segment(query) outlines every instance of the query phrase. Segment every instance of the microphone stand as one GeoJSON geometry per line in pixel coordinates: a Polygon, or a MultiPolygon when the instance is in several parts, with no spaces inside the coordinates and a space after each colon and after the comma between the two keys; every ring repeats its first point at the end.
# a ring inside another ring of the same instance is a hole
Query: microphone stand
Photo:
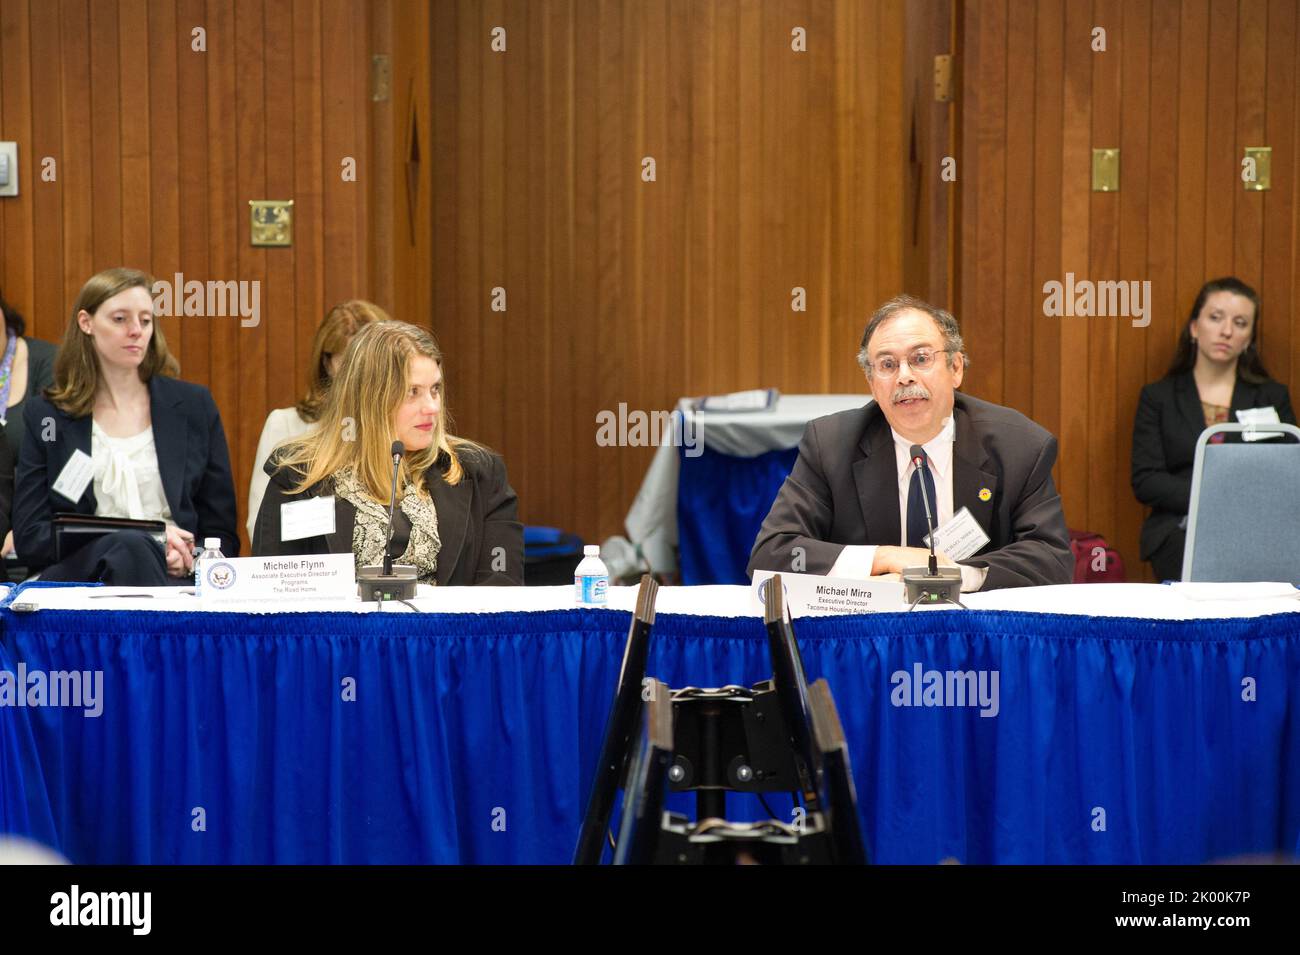
{"type": "MultiPolygon", "coordinates": [[[[928,567],[905,568],[901,578],[905,586],[905,599],[911,601],[909,611],[914,610],[919,603],[947,603],[966,609],[960,600],[961,584],[961,570],[955,567],[938,567],[934,539],[934,525],[924,477],[919,480],[929,535],[929,548],[928,567]]],[[[912,460],[918,471],[926,465],[926,457],[919,445],[912,448],[912,460]]]]}
{"type": "Polygon", "coordinates": [[[361,600],[376,600],[382,612],[384,600],[404,602],[415,597],[418,583],[418,571],[413,565],[394,564],[391,549],[396,496],[396,483],[401,460],[406,450],[400,441],[395,441],[392,448],[393,468],[387,529],[382,564],[363,566],[357,573],[358,589],[361,600]]]}
{"type": "Polygon", "coordinates": [[[400,465],[401,455],[394,448],[393,459],[394,464],[390,492],[390,503],[388,511],[388,520],[382,567],[382,575],[386,577],[392,576],[393,566],[393,558],[391,552],[396,493],[396,484],[400,465]]]}

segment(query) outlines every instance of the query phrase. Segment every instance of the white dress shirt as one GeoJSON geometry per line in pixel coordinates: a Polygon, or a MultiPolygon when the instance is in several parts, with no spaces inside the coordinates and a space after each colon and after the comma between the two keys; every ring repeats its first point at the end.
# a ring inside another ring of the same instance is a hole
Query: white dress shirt
{"type": "MultiPolygon", "coordinates": [[[[955,419],[950,416],[939,434],[922,446],[926,453],[934,480],[937,500],[929,502],[936,517],[936,527],[941,527],[952,518],[954,509],[953,480],[953,451],[955,439],[955,419]]],[[[912,474],[915,470],[910,451],[913,443],[890,428],[896,454],[901,537],[899,546],[923,546],[909,544],[906,540],[908,498],[912,474]]],[[[828,576],[860,579],[871,575],[877,545],[846,545],[830,571],[828,576]]],[[[962,592],[979,591],[987,576],[988,569],[959,565],[962,576],[962,592]]]]}
{"type": "Polygon", "coordinates": [[[92,461],[94,472],[93,486],[96,499],[96,516],[117,517],[139,520],[160,520],[171,523],[172,515],[162,486],[152,427],[133,436],[121,438],[108,435],[97,423],[92,421],[92,461]]]}

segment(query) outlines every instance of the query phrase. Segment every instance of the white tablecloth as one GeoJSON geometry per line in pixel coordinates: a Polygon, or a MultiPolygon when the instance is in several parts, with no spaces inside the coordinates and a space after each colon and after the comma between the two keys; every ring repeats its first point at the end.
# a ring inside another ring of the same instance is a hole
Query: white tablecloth
{"type": "MultiPolygon", "coordinates": [[[[1288,584],[1084,584],[1003,590],[962,595],[969,609],[1057,613],[1088,616],[1181,619],[1247,617],[1278,613],[1300,613],[1300,592],[1288,584]]],[[[421,612],[472,613],[574,609],[572,585],[549,587],[495,588],[421,586],[413,603],[421,612]]],[[[178,593],[175,588],[60,587],[27,589],[16,601],[40,609],[191,611],[201,610],[194,595],[178,593]]],[[[762,610],[752,586],[698,586],[694,587],[660,587],[656,605],[657,613],[760,617],[762,610]]],[[[373,612],[377,604],[358,601],[329,605],[306,603],[260,604],[242,608],[250,612],[281,612],[335,610],[346,612],[373,612]]],[[[629,612],[634,608],[638,587],[610,587],[608,608],[629,612]]],[[[412,612],[408,607],[389,602],[385,611],[412,612]]],[[[925,608],[927,613],[963,613],[959,609],[925,608]]]]}
{"type": "MultiPolygon", "coordinates": [[[[773,408],[767,411],[742,413],[694,412],[690,399],[680,399],[677,410],[685,417],[683,443],[689,447],[698,441],[710,451],[741,457],[751,457],[771,451],[797,446],[809,421],[833,413],[862,407],[872,400],[868,394],[834,394],[830,395],[780,395],[773,408]]],[[[677,521],[676,506],[679,475],[678,447],[664,442],[658,448],[635,500],[625,519],[625,526],[629,539],[640,548],[654,570],[667,573],[676,570],[677,521]]]]}

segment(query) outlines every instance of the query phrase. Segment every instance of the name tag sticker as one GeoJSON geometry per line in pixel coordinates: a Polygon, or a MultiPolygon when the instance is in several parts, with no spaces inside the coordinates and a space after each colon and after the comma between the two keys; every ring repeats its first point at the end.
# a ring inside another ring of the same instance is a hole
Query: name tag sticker
{"type": "Polygon", "coordinates": [[[1253,426],[1281,423],[1275,407],[1265,407],[1245,409],[1240,409],[1236,412],[1239,422],[1248,425],[1247,429],[1242,435],[1244,441],[1255,441],[1279,436],[1282,432],[1260,430],[1258,431],[1253,430],[1253,426]]]}
{"type": "Polygon", "coordinates": [[[335,533],[335,496],[329,495],[281,504],[281,541],[286,542],[335,533]]]}
{"type": "Polygon", "coordinates": [[[93,462],[91,456],[76,448],[60,473],[52,488],[54,492],[75,503],[79,501],[93,477],[93,462]]]}
{"type": "MultiPolygon", "coordinates": [[[[964,505],[949,521],[935,530],[935,548],[955,561],[961,561],[977,552],[991,540],[964,505]]],[[[928,545],[929,541],[928,534],[924,542],[928,545]]]]}

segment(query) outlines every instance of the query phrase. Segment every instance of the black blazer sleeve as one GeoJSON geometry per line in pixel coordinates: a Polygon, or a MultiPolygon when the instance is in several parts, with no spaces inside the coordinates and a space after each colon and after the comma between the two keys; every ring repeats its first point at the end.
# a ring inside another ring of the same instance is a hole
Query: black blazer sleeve
{"type": "Polygon", "coordinates": [[[981,590],[1029,586],[1068,584],[1073,581],[1074,563],[1061,499],[1051,474],[1057,455],[1057,440],[1049,434],[1041,445],[1019,493],[1012,496],[1014,502],[1010,519],[1010,541],[992,550],[982,552],[960,563],[989,569],[981,590]]]}
{"type": "Polygon", "coordinates": [[[1178,514],[1186,514],[1190,504],[1191,474],[1189,469],[1172,470],[1165,454],[1165,439],[1167,431],[1177,427],[1168,419],[1178,413],[1173,391],[1167,380],[1146,385],[1141,392],[1133,430],[1131,476],[1131,483],[1137,499],[1145,505],[1178,514]]]}
{"type": "Polygon", "coordinates": [[[205,399],[203,412],[207,446],[207,458],[194,499],[194,505],[197,512],[196,545],[201,548],[205,537],[220,537],[222,544],[222,554],[228,557],[239,557],[240,543],[237,527],[237,507],[227,442],[219,411],[209,391],[205,388],[202,393],[205,399]]]}
{"type": "Polygon", "coordinates": [[[508,480],[504,461],[498,454],[488,453],[481,483],[484,489],[484,508],[481,522],[479,556],[472,583],[478,585],[522,585],[524,581],[523,564],[524,556],[522,524],[517,519],[517,495],[508,480]]]}
{"type": "Polygon", "coordinates": [[[834,513],[833,496],[818,434],[817,421],[811,421],[805,428],[791,473],[783,483],[753,546],[747,570],[751,578],[758,569],[790,569],[795,554],[802,556],[801,572],[818,575],[828,575],[844,548],[844,544],[831,542],[834,513]]]}
{"type": "Polygon", "coordinates": [[[1287,386],[1280,382],[1272,381],[1268,390],[1268,395],[1270,402],[1275,408],[1282,423],[1297,424],[1295,413],[1293,409],[1287,386]]]}
{"type": "Polygon", "coordinates": [[[51,486],[57,475],[49,476],[50,458],[56,446],[56,434],[42,434],[48,421],[51,430],[57,427],[55,409],[42,395],[28,397],[23,419],[25,434],[21,445],[15,480],[12,519],[16,550],[19,556],[30,568],[44,568],[53,562],[51,486]]]}
{"type": "Polygon", "coordinates": [[[324,536],[286,542],[281,540],[281,505],[314,496],[315,488],[292,494],[288,488],[297,483],[298,473],[279,467],[274,452],[263,466],[270,478],[256,517],[250,543],[252,555],[259,557],[272,557],[324,553],[329,553],[327,541],[324,536]]]}
{"type": "Polygon", "coordinates": [[[14,494],[15,464],[9,442],[5,433],[5,426],[0,424],[0,542],[11,528],[11,517],[14,494]]]}

